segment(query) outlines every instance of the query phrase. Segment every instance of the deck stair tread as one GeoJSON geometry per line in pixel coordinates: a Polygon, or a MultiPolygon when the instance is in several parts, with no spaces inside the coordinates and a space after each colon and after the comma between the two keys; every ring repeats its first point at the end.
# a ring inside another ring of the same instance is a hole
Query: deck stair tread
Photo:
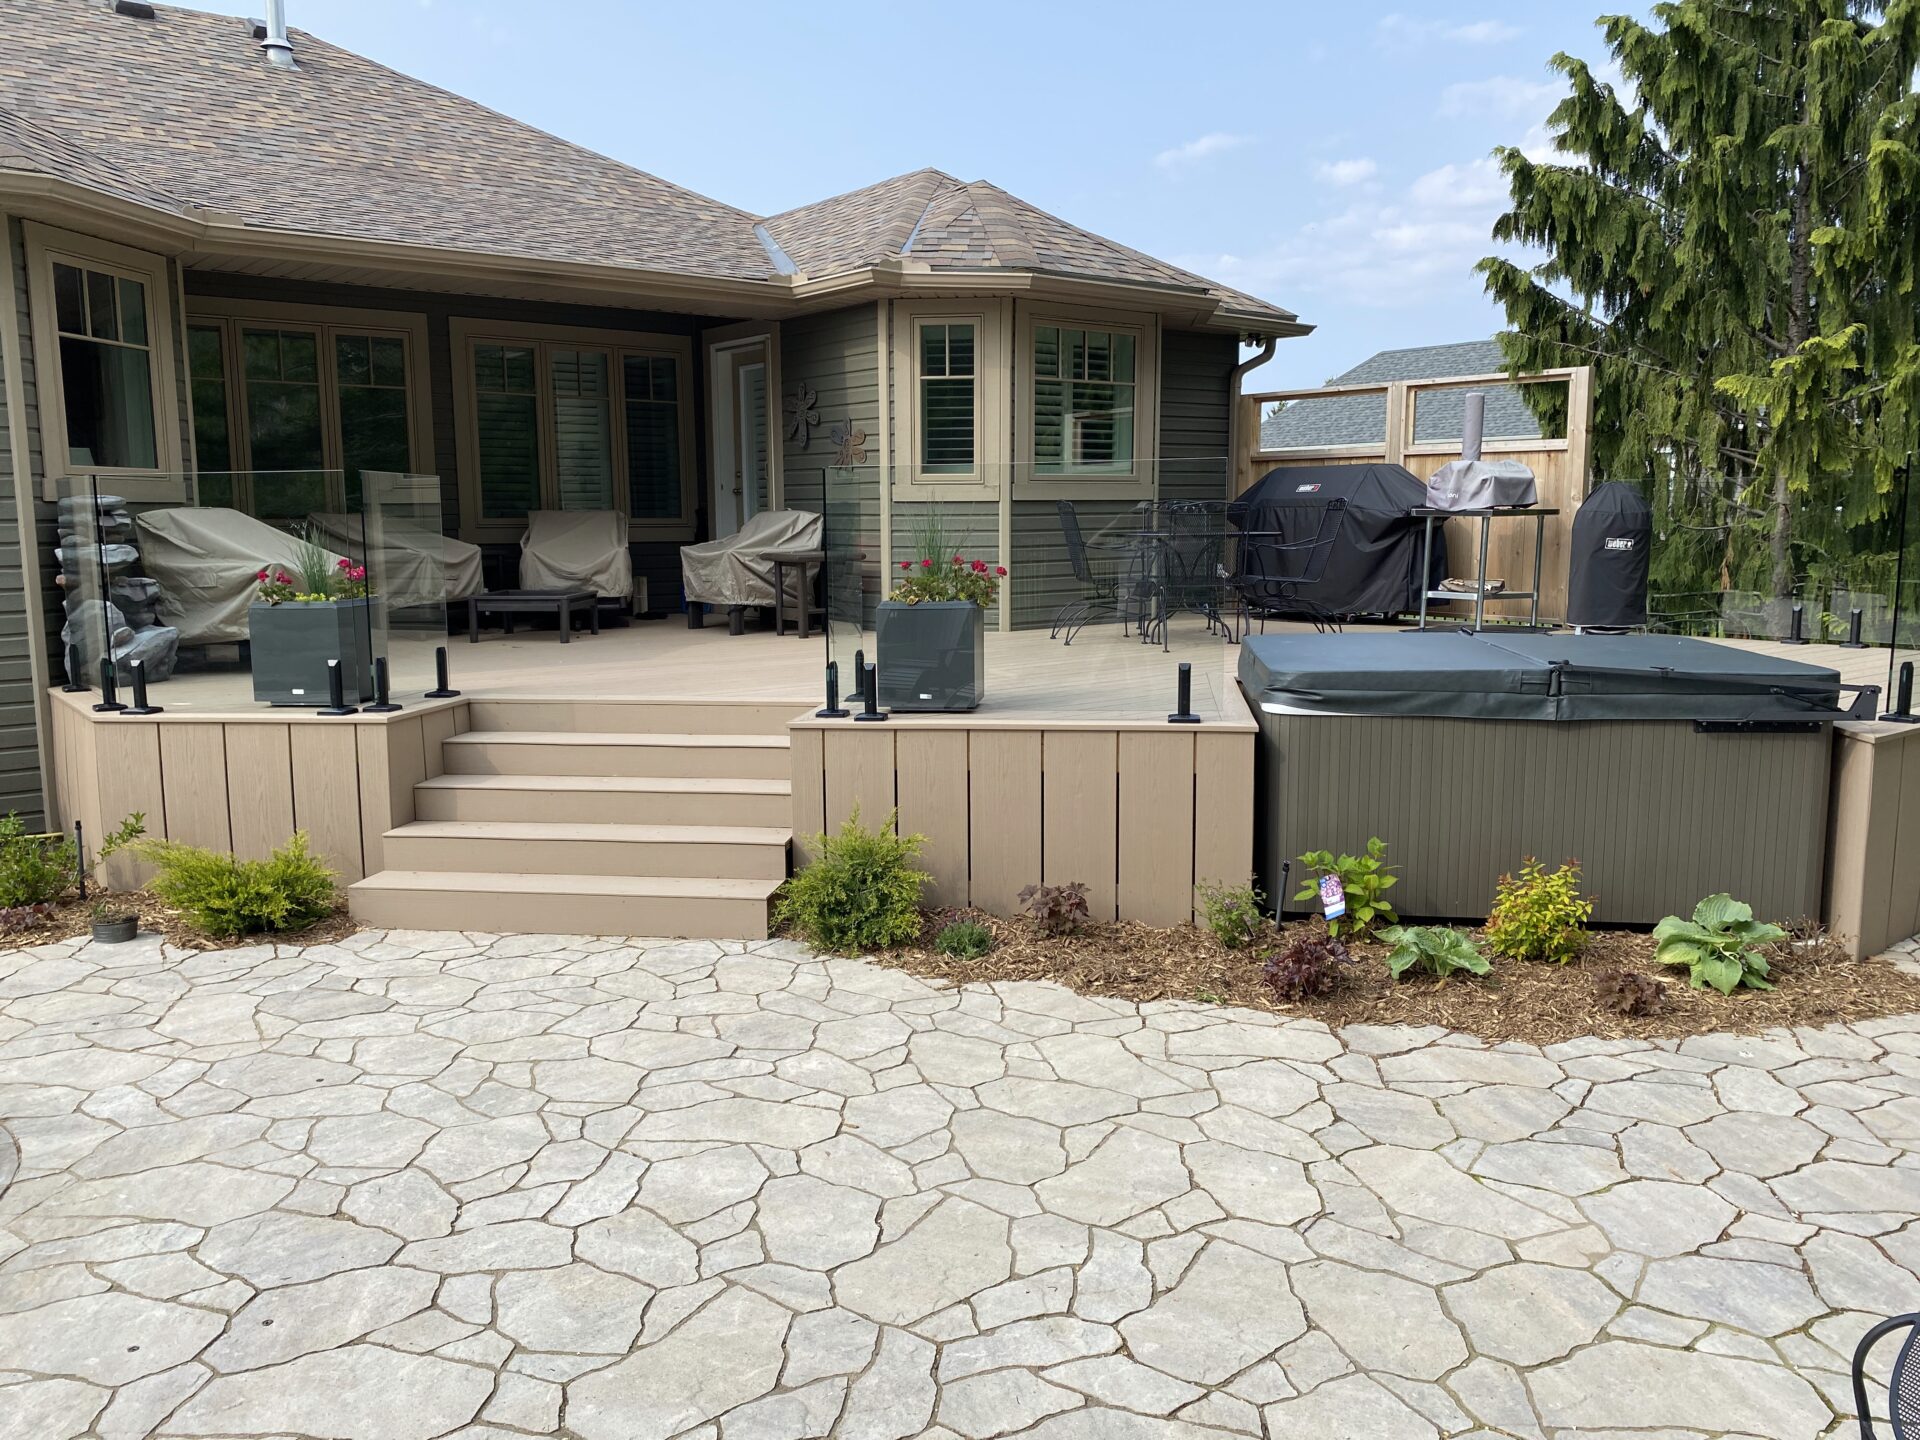
{"type": "Polygon", "coordinates": [[[792,839],[790,829],[771,827],[571,822],[495,821],[447,821],[417,820],[385,832],[390,836],[456,840],[493,839],[535,843],[543,841],[783,846],[792,839]]]}
{"type": "Polygon", "coordinates": [[[520,791],[566,791],[785,796],[791,793],[791,779],[714,777],[546,775],[520,774],[446,774],[419,782],[415,789],[474,789],[520,791]]]}
{"type": "Polygon", "coordinates": [[[660,898],[767,901],[783,882],[765,878],[738,879],[726,878],[653,877],[384,870],[356,882],[350,888],[357,891],[506,892],[532,892],[545,895],[599,896],[640,900],[660,898]]]}
{"type": "Polygon", "coordinates": [[[599,732],[498,730],[465,732],[448,737],[442,743],[447,746],[493,745],[560,746],[597,746],[627,748],[784,750],[791,748],[786,735],[734,734],[683,734],[648,732],[599,732]]]}

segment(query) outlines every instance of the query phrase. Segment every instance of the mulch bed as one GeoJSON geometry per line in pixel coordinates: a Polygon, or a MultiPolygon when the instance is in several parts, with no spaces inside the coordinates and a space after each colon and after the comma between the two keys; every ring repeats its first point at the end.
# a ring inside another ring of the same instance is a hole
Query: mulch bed
{"type": "MultiPolygon", "coordinates": [[[[1583,955],[1566,966],[1493,959],[1487,977],[1390,979],[1384,945],[1352,945],[1354,962],[1330,996],[1295,1004],[1278,1002],[1261,977],[1262,965],[1283,941],[1270,930],[1256,947],[1227,950],[1206,930],[1192,926],[1161,928],[1128,922],[1088,924],[1075,936],[1041,935],[1030,921],[948,910],[930,916],[918,944],[873,956],[877,962],[926,978],[954,981],[1054,980],[1080,993],[1140,1001],[1175,999],[1241,1006],[1319,1020],[1331,1026],[1370,1025],[1440,1026],[1486,1039],[1546,1045],[1584,1036],[1652,1038],[1826,1024],[1920,1011],[1920,980],[1881,960],[1855,960],[1827,937],[1782,942],[1766,952],[1776,989],[1723,994],[1688,988],[1685,971],[1654,965],[1652,939],[1644,933],[1596,929],[1583,955]],[[1651,1015],[1621,1016],[1595,994],[1598,977],[1620,969],[1657,977],[1666,987],[1651,1015]],[[995,932],[996,946],[978,960],[955,960],[931,948],[938,930],[957,917],[977,920],[995,932]]],[[[1321,928],[1316,919],[1287,924],[1284,933],[1321,928]]]]}
{"type": "Polygon", "coordinates": [[[224,950],[264,944],[313,945],[335,942],[361,928],[350,917],[343,903],[333,914],[305,928],[294,931],[227,938],[211,937],[193,928],[177,912],[146,892],[119,893],[104,897],[93,891],[87,901],[69,900],[54,907],[50,916],[31,928],[0,933],[0,948],[21,948],[50,943],[91,933],[93,905],[102,899],[111,900],[115,913],[136,912],[141,934],[159,933],[172,945],[195,950],[224,950]]]}

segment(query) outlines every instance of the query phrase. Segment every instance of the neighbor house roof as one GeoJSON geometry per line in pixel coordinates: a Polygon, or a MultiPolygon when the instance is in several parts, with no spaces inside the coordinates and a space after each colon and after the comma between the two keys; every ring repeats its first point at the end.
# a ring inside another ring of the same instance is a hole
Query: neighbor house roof
{"type": "Polygon", "coordinates": [[[1188,293],[1213,305],[1217,321],[1275,334],[1305,329],[1291,313],[1079,228],[990,185],[924,169],[775,216],[762,217],[656,178],[297,30],[291,33],[298,71],[270,67],[248,20],[155,5],[151,19],[119,13],[101,0],[6,0],[0,31],[0,171],[48,178],[167,215],[227,223],[251,231],[408,245],[486,256],[611,266],[705,279],[786,286],[887,265],[905,274],[961,271],[1038,273],[1188,293]]]}
{"type": "MultiPolygon", "coordinates": [[[[1379,444],[1385,439],[1386,395],[1378,393],[1291,401],[1277,414],[1268,412],[1261,421],[1261,443],[1264,450],[1379,444]]],[[[1508,370],[1497,340],[1489,339],[1383,351],[1325,383],[1330,386],[1496,374],[1508,370]]],[[[1517,386],[1482,386],[1486,399],[1485,438],[1538,438],[1539,425],[1517,386]]],[[[1414,441],[1453,439],[1460,435],[1465,391],[1438,391],[1422,397],[1415,410],[1414,441]]]]}

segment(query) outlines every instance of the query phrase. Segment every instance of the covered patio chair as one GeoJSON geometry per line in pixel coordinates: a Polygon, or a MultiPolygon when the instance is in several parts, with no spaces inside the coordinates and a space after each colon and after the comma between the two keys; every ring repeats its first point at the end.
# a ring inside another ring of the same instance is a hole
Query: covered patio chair
{"type": "Polygon", "coordinates": [[[634,610],[635,585],[626,518],[613,510],[581,510],[573,511],[534,511],[528,515],[528,527],[521,540],[520,589],[527,590],[590,592],[602,601],[619,601],[623,614],[634,610]]]}
{"type": "Polygon", "coordinates": [[[1875,1440],[1876,1433],[1871,1419],[1866,1370],[1869,1353],[1884,1336],[1901,1329],[1907,1332],[1892,1368],[1889,1380],[1887,1416],[1894,1440],[1920,1440],[1920,1313],[1909,1313],[1882,1321],[1867,1331],[1856,1348],[1852,1369],[1852,1380],[1861,1440],[1875,1440]]]}
{"type": "MultiPolygon", "coordinates": [[[[776,604],[773,555],[820,550],[824,529],[824,517],[812,511],[775,510],[762,512],[750,518],[735,535],[681,548],[680,552],[689,628],[701,627],[706,605],[726,607],[730,634],[742,634],[746,607],[773,608],[776,604]]],[[[786,602],[800,608],[810,597],[799,592],[805,567],[788,566],[786,602]]]]}
{"type": "Polygon", "coordinates": [[[313,512],[307,520],[315,541],[366,561],[390,605],[402,607],[443,605],[484,590],[481,547],[442,534],[436,527],[409,517],[379,516],[373,528],[377,553],[369,556],[366,517],[357,513],[313,512]]]}

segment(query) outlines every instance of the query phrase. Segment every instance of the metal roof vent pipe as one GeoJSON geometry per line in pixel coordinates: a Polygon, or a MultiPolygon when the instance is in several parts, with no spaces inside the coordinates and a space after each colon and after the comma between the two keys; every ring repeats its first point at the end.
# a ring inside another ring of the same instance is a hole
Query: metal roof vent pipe
{"type": "Polygon", "coordinates": [[[277,69],[298,70],[288,32],[285,0],[267,0],[264,36],[260,42],[269,64],[277,69]]]}
{"type": "Polygon", "coordinates": [[[1465,394],[1462,427],[1462,459],[1468,461],[1479,461],[1482,457],[1486,395],[1479,391],[1470,391],[1465,394]]]}

